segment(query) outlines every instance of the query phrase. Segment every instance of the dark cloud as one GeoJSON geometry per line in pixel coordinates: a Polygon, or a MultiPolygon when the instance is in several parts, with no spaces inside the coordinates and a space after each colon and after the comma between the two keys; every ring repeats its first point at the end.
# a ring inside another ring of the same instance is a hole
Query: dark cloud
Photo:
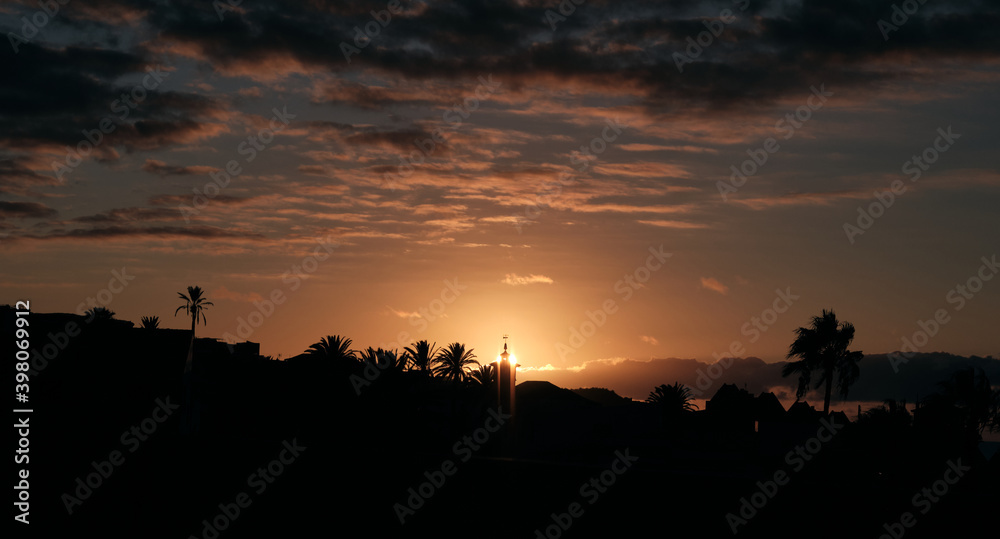
{"type": "Polygon", "coordinates": [[[11,218],[43,218],[52,217],[58,214],[57,211],[43,204],[31,202],[18,202],[0,201],[0,220],[11,218]]]}
{"type": "Polygon", "coordinates": [[[169,165],[161,161],[151,159],[147,159],[141,169],[152,174],[163,176],[181,176],[207,174],[220,169],[208,166],[187,166],[169,165]]]}
{"type": "MultiPolygon", "coordinates": [[[[423,141],[431,138],[431,134],[423,130],[411,128],[407,129],[386,131],[382,130],[363,130],[347,136],[343,140],[347,145],[362,146],[371,146],[408,152],[416,150],[415,141],[423,141]]],[[[432,153],[441,152],[443,144],[436,144],[432,153]]]]}
{"type": "MultiPolygon", "coordinates": [[[[650,107],[668,112],[687,106],[720,107],[767,102],[822,82],[843,87],[917,75],[919,68],[872,69],[872,62],[896,55],[918,55],[924,59],[996,58],[1000,51],[1000,5],[982,0],[925,4],[885,40],[877,21],[891,21],[893,0],[806,0],[786,2],[751,1],[741,13],[740,2],[720,0],[679,5],[648,1],[584,3],[554,29],[545,22],[546,12],[557,8],[558,2],[502,2],[493,0],[410,2],[348,63],[341,50],[341,42],[353,44],[355,29],[373,21],[370,11],[385,10],[385,2],[252,2],[219,17],[211,3],[190,1],[151,6],[141,2],[102,0],[100,9],[144,14],[146,21],[158,34],[148,47],[174,42],[216,70],[238,74],[270,75],[276,65],[297,64],[309,69],[347,73],[369,68],[413,80],[456,79],[491,73],[514,89],[556,75],[563,84],[581,84],[603,89],[625,85],[636,89],[636,99],[650,107]],[[686,51],[687,39],[705,31],[704,21],[716,20],[725,8],[740,15],[680,73],[673,54],[686,51]]],[[[3,86],[3,112],[13,118],[76,114],[95,122],[123,89],[113,83],[122,75],[141,72],[153,59],[145,48],[129,52],[71,47],[56,50],[32,44],[10,59],[12,69],[3,86]]],[[[144,149],[172,144],[192,132],[192,117],[218,105],[202,95],[150,96],[133,129],[122,129],[117,139],[132,142],[129,148],[144,149]],[[178,112],[181,118],[165,118],[168,111],[178,112]]],[[[343,79],[334,88],[317,93],[316,100],[371,109],[383,108],[398,102],[383,88],[343,79]]],[[[55,140],[64,145],[77,141],[81,129],[95,127],[86,122],[44,122],[37,128],[13,125],[9,141],[55,140]]]]}
{"type": "Polygon", "coordinates": [[[242,239],[254,241],[260,241],[266,238],[261,234],[247,231],[235,230],[206,226],[182,226],[178,227],[168,226],[129,227],[115,225],[106,227],[57,231],[45,234],[22,235],[14,238],[16,240],[49,240],[64,239],[87,240],[108,240],[146,237],[166,239],[199,239],[203,240],[222,239],[242,239]]]}
{"type": "Polygon", "coordinates": [[[32,42],[20,45],[18,54],[10,47],[0,48],[5,75],[0,82],[0,147],[21,152],[70,147],[79,150],[81,156],[109,160],[117,159],[116,146],[127,151],[156,149],[210,136],[219,130],[208,121],[226,107],[219,102],[203,95],[161,90],[161,85],[173,75],[150,52],[140,47],[128,52],[81,46],[53,47],[32,42]],[[87,140],[97,149],[90,151],[87,140]]]}
{"type": "Polygon", "coordinates": [[[21,195],[29,194],[33,187],[44,185],[54,185],[59,183],[56,178],[38,173],[30,167],[30,163],[28,159],[21,157],[0,160],[0,193],[17,194],[21,195]]]}
{"type": "MultiPolygon", "coordinates": [[[[168,206],[175,207],[182,204],[191,205],[192,195],[156,195],[149,198],[149,204],[155,206],[168,206]]],[[[256,197],[242,197],[220,194],[212,198],[212,204],[235,205],[242,204],[251,200],[256,197]]]]}
{"type": "Polygon", "coordinates": [[[164,207],[150,208],[131,207],[129,208],[118,208],[97,214],[75,218],[72,221],[86,223],[101,224],[118,223],[140,221],[148,221],[179,220],[184,217],[177,209],[164,207]]]}
{"type": "MultiPolygon", "coordinates": [[[[410,3],[371,42],[347,62],[340,50],[340,42],[353,43],[354,28],[372,21],[369,9],[385,9],[382,2],[353,3],[341,8],[313,2],[272,4],[261,2],[241,6],[243,14],[228,13],[223,22],[206,6],[174,12],[154,11],[150,19],[162,29],[162,37],[196,46],[205,60],[217,68],[266,71],[275,59],[292,60],[307,67],[342,72],[370,68],[415,80],[452,79],[491,73],[514,86],[556,74],[566,82],[605,86],[628,84],[639,88],[644,104],[668,111],[680,101],[727,106],[734,102],[754,103],[772,100],[817,83],[856,85],[906,76],[906,69],[889,71],[868,68],[873,60],[900,54],[919,54],[924,58],[996,57],[1000,48],[1000,34],[994,31],[1000,21],[1000,6],[984,1],[925,4],[885,41],[877,21],[892,17],[892,0],[804,0],[800,2],[751,1],[743,13],[735,1],[698,2],[681,5],[653,2],[587,2],[553,29],[544,21],[546,12],[557,7],[557,2],[519,2],[479,1],[410,3]],[[676,69],[673,53],[685,51],[687,40],[706,30],[703,21],[717,19],[724,8],[741,15],[681,73],[676,69]]],[[[345,81],[336,93],[322,96],[325,100],[350,102],[362,108],[379,108],[392,101],[383,89],[345,81]]]]}

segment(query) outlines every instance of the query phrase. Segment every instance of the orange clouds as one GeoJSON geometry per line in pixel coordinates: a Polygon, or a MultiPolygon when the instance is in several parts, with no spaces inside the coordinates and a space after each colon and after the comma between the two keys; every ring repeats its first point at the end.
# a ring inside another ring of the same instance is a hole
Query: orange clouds
{"type": "Polygon", "coordinates": [[[701,277],[700,281],[702,288],[708,289],[724,295],[728,292],[729,288],[716,279],[712,278],[701,277]]]}

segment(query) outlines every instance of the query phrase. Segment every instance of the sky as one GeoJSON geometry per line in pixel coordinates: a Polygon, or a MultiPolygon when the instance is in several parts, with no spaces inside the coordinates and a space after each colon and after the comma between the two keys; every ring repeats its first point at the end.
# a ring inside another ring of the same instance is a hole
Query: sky
{"type": "Polygon", "coordinates": [[[1000,183],[1000,110],[995,103],[1000,71],[1000,5],[985,1],[894,2],[849,0],[670,2],[569,1],[369,2],[152,2],[71,0],[45,12],[36,1],[8,2],[1,7],[0,154],[0,303],[29,299],[36,312],[72,312],[103,305],[127,321],[159,315],[161,327],[188,328],[177,293],[197,284],[212,302],[197,335],[259,342],[264,355],[292,357],[327,335],[347,335],[356,347],[401,348],[417,340],[466,343],[483,362],[495,359],[507,334],[524,379],[546,379],[594,365],[681,357],[707,363],[728,355],[783,361],[796,330],[828,308],[857,328],[853,348],[872,355],[903,349],[1000,356],[997,322],[1000,183]]]}

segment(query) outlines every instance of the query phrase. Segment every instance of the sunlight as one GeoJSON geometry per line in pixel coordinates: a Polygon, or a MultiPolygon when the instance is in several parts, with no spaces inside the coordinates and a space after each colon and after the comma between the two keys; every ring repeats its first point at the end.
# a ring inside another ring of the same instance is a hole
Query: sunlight
{"type": "MultiPolygon", "coordinates": [[[[515,365],[517,362],[516,357],[513,353],[509,353],[508,361],[509,361],[511,365],[515,365]]],[[[498,364],[503,360],[502,356],[498,355],[496,359],[496,361],[498,364]]]]}

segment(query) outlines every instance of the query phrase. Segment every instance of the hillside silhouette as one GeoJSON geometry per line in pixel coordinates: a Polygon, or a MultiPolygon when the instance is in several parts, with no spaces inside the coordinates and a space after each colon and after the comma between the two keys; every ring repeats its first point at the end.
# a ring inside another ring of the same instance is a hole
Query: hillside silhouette
{"type": "MultiPolygon", "coordinates": [[[[981,434],[997,428],[997,394],[983,368],[942,369],[939,386],[912,410],[894,399],[856,414],[826,413],[801,399],[787,409],[773,392],[746,390],[727,374],[712,384],[703,409],[694,405],[689,386],[674,380],[650,380],[646,402],[624,398],[607,388],[564,389],[540,380],[518,383],[514,418],[497,409],[496,372],[460,343],[413,343],[401,351],[363,348],[341,335],[326,335],[300,354],[282,361],[260,355],[257,343],[229,343],[193,335],[204,314],[205,298],[191,289],[184,299],[192,330],[163,329],[149,316],[138,327],[109,313],[31,314],[32,335],[44,336],[31,358],[32,452],[32,519],[48,537],[94,532],[106,537],[260,537],[315,536],[317,530],[362,533],[380,537],[536,537],[578,501],[585,510],[560,537],[606,537],[647,531],[668,534],[680,531],[713,537],[801,537],[879,536],[912,506],[913,494],[938,480],[955,461],[968,468],[906,537],[941,537],[959,528],[985,526],[997,501],[998,456],[985,454],[981,434]],[[252,501],[234,518],[219,518],[226,528],[217,530],[212,520],[232,507],[242,492],[252,501]],[[611,477],[605,491],[580,487],[594,478],[611,477]],[[510,506],[513,514],[496,519],[483,514],[499,506],[510,506]],[[761,507],[743,505],[761,490],[767,499],[761,507]],[[87,478],[110,467],[113,472],[87,486],[87,478]],[[122,453],[124,462],[108,466],[113,450],[122,453]],[[777,471],[791,478],[778,486],[777,471]]],[[[805,386],[854,390],[880,356],[859,357],[840,341],[830,348],[816,340],[791,347],[801,364],[789,371],[790,379],[813,372],[805,386]],[[856,374],[847,360],[863,367],[856,374]]],[[[14,331],[14,309],[2,307],[4,331],[14,331]]]]}

